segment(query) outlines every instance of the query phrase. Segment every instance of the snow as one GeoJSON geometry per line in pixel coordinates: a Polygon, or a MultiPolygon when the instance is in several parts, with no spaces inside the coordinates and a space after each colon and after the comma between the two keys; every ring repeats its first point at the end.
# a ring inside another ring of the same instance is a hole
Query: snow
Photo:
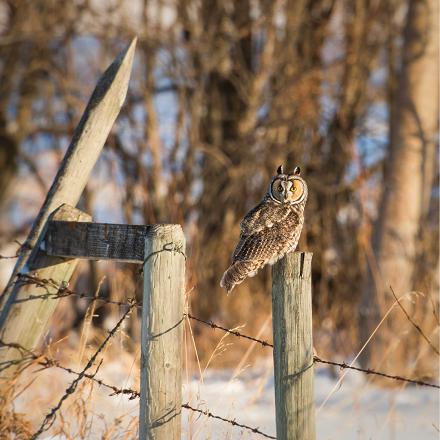
{"type": "MultiPolygon", "coordinates": [[[[332,378],[327,368],[317,367],[315,376],[316,432],[318,440],[373,439],[426,440],[439,438],[439,392],[434,389],[400,385],[394,389],[384,389],[371,384],[369,378],[359,373],[351,372],[346,375],[339,389],[334,393],[321,410],[317,410],[337,383],[337,378],[332,378]]],[[[244,373],[241,378],[230,381],[227,372],[209,372],[202,383],[194,379],[187,387],[186,394],[199,394],[203,404],[199,405],[201,409],[208,409],[214,414],[233,419],[253,427],[257,427],[265,433],[275,436],[274,405],[274,384],[269,358],[265,370],[259,371],[255,369],[244,373]],[[267,379],[262,384],[261,379],[265,375],[267,379]]],[[[241,429],[225,426],[224,422],[212,420],[203,416],[195,425],[203,425],[203,430],[196,430],[198,439],[243,439],[264,438],[252,433],[248,433],[241,429]]],[[[187,433],[188,423],[185,419],[185,428],[187,433]]]]}
{"type": "MultiPolygon", "coordinates": [[[[426,440],[439,438],[439,391],[433,388],[408,386],[400,382],[395,389],[381,388],[371,383],[371,377],[351,370],[323,407],[319,408],[338,382],[338,378],[331,374],[327,367],[319,366],[315,369],[316,434],[318,440],[382,440],[426,440]]],[[[200,374],[187,375],[184,370],[183,402],[188,402],[191,406],[259,429],[270,435],[275,436],[275,414],[272,357],[256,360],[257,366],[249,366],[238,373],[231,370],[208,370],[200,379],[200,374]]],[[[107,439],[137,438],[139,399],[130,400],[126,395],[110,396],[111,390],[88,381],[79,386],[74,396],[70,396],[62,406],[63,425],[70,438],[107,439]],[[80,437],[78,433],[87,426],[87,437],[80,437]]],[[[17,411],[24,413],[37,428],[50,408],[56,404],[74,377],[56,368],[37,370],[28,372],[31,385],[13,402],[17,411]]],[[[182,409],[182,439],[207,440],[264,439],[260,435],[189,410],[182,409]]],[[[139,389],[137,361],[131,356],[112,357],[102,364],[96,377],[111,385],[123,388],[139,389]]],[[[69,438],[55,429],[62,421],[58,416],[51,435],[41,438],[63,440],[69,438]]],[[[69,365],[68,359],[64,359],[63,364],[69,365]]]]}
{"type": "MultiPolygon", "coordinates": [[[[393,389],[377,387],[370,382],[370,377],[356,372],[349,372],[322,409],[318,409],[338,381],[326,367],[317,367],[315,377],[316,427],[318,440],[368,440],[373,439],[426,440],[439,438],[439,396],[438,389],[400,385],[393,389]]],[[[258,360],[258,367],[249,367],[234,378],[232,370],[208,370],[202,379],[198,373],[184,381],[183,400],[192,406],[253,427],[257,427],[264,433],[275,436],[273,371],[271,358],[258,360]]],[[[124,438],[136,438],[137,433],[132,430],[137,425],[138,400],[130,400],[125,396],[109,397],[110,391],[95,386],[90,412],[94,413],[91,438],[101,438],[104,428],[120,417],[119,432],[107,438],[122,438],[128,431],[134,435],[124,438]],[[97,416],[103,414],[104,418],[97,416]]],[[[204,440],[262,439],[259,435],[191,411],[184,409],[182,415],[183,430],[182,439],[204,440]]],[[[116,359],[100,369],[98,376],[108,383],[123,387],[138,387],[138,381],[133,379],[137,374],[135,367],[128,378],[117,365],[116,359]]],[[[50,438],[60,440],[66,438],[58,435],[50,438]]],[[[54,384],[54,369],[49,380],[54,384]]],[[[57,392],[61,396],[64,382],[57,392]]]]}

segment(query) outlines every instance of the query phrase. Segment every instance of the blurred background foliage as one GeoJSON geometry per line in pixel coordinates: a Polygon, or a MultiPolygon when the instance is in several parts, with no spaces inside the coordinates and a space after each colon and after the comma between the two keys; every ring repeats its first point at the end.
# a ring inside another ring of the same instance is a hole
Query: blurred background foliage
{"type": "MultiPolygon", "coordinates": [[[[270,339],[271,281],[270,268],[241,284],[229,298],[218,284],[238,238],[240,218],[262,197],[277,166],[283,163],[288,170],[299,164],[309,187],[309,198],[299,250],[313,251],[313,289],[315,346],[319,354],[351,355],[360,349],[394,301],[388,285],[392,285],[403,306],[437,347],[439,330],[438,235],[438,3],[434,0],[106,0],[0,0],[0,249],[7,249],[15,239],[22,241],[43,200],[99,74],[135,34],[139,39],[128,97],[79,206],[99,221],[148,224],[162,222],[183,224],[188,242],[188,298],[193,314],[232,326],[245,322],[247,333],[266,333],[270,339]]],[[[435,377],[438,358],[396,306],[363,352],[362,363],[399,373],[435,377]]],[[[135,289],[140,292],[136,266],[83,262],[76,278],[76,288],[93,292],[104,275],[103,294],[122,299],[135,289]]],[[[53,322],[52,337],[60,337],[79,324],[86,308],[82,300],[72,301],[53,322]]],[[[200,358],[211,354],[215,342],[198,327],[200,358]]],[[[129,331],[139,339],[139,322],[135,316],[129,331]]],[[[222,361],[234,366],[234,348],[222,361]]],[[[97,311],[96,326],[102,326],[106,313],[97,311]]],[[[10,269],[4,266],[0,279],[4,286],[10,269]]]]}

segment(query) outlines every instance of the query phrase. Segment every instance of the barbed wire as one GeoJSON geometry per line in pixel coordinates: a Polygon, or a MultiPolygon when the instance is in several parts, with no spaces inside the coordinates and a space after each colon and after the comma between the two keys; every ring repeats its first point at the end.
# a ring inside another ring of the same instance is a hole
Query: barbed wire
{"type": "MultiPolygon", "coordinates": [[[[208,410],[204,410],[192,407],[189,403],[184,403],[181,407],[188,410],[206,415],[207,416],[230,424],[234,426],[243,428],[267,438],[272,439],[276,439],[276,437],[267,434],[263,432],[257,427],[252,427],[236,421],[235,419],[229,419],[217,415],[208,410]]],[[[95,377],[95,374],[86,374],[83,376],[100,385],[112,391],[112,393],[108,396],[124,395],[128,395],[129,400],[133,400],[140,397],[140,392],[136,390],[128,388],[119,388],[113,385],[108,384],[101,379],[95,377]]],[[[71,374],[77,375],[81,374],[70,368],[63,366],[56,360],[45,358],[45,362],[39,362],[44,368],[57,367],[71,374]]]]}
{"type": "MultiPolygon", "coordinates": [[[[68,396],[74,393],[80,381],[86,378],[112,391],[111,396],[126,394],[130,400],[141,397],[139,391],[128,388],[121,388],[108,384],[101,379],[95,377],[101,364],[99,364],[95,372],[91,374],[86,372],[91,368],[97,357],[109,340],[115,333],[126,317],[134,307],[143,307],[133,299],[129,299],[128,302],[111,300],[106,298],[78,292],[69,289],[67,285],[59,285],[54,279],[43,279],[27,274],[18,274],[15,282],[24,285],[34,285],[45,289],[46,293],[39,295],[30,295],[24,298],[17,299],[14,303],[21,303],[34,300],[57,299],[72,296],[93,301],[98,301],[119,306],[127,306],[128,309],[100,346],[82,371],[78,372],[68,367],[63,366],[60,362],[43,355],[38,355],[18,344],[12,343],[8,344],[0,340],[0,346],[6,346],[19,350],[22,355],[21,359],[14,359],[0,363],[0,372],[14,365],[27,361],[36,361],[44,368],[56,367],[77,376],[56,405],[49,411],[37,432],[30,438],[33,440],[52,426],[55,420],[58,411],[68,396]],[[51,292],[54,288],[57,292],[51,292]]],[[[419,380],[381,372],[368,368],[355,367],[344,362],[337,362],[324,359],[314,355],[313,362],[336,366],[342,369],[349,369],[369,375],[375,375],[389,379],[440,389],[439,385],[419,380]]],[[[182,408],[205,415],[211,418],[223,421],[237,427],[245,429],[270,439],[277,438],[263,432],[257,427],[252,427],[239,422],[235,419],[230,419],[214,414],[207,409],[194,408],[188,403],[184,403],[182,408]]],[[[205,320],[186,312],[188,318],[214,329],[218,329],[231,335],[253,341],[265,347],[273,347],[273,343],[247,335],[236,330],[232,330],[211,321],[205,320]]]]}
{"type": "MultiPolygon", "coordinates": [[[[69,289],[67,284],[60,284],[52,279],[39,278],[32,275],[19,273],[15,282],[21,285],[34,285],[45,289],[46,293],[35,295],[30,295],[26,297],[15,299],[14,304],[24,303],[30,301],[52,299],[50,300],[65,298],[65,297],[74,296],[81,299],[86,299],[92,301],[97,301],[122,307],[124,306],[131,307],[132,303],[136,299],[130,298],[126,301],[118,301],[86,293],[79,292],[69,289]],[[50,292],[50,288],[58,290],[55,292],[50,292]]],[[[141,304],[137,303],[134,307],[141,308],[141,304]]]]}
{"type": "MultiPolygon", "coordinates": [[[[29,357],[35,360],[41,359],[37,363],[44,368],[56,367],[70,374],[74,374],[78,377],[66,391],[60,402],[66,398],[75,391],[77,385],[82,378],[86,378],[112,391],[110,396],[123,395],[127,395],[130,401],[140,397],[139,391],[128,388],[119,388],[113,385],[108,384],[101,379],[95,377],[98,371],[92,374],[86,372],[87,366],[80,373],[68,367],[61,365],[59,361],[49,358],[46,356],[36,354],[18,344],[7,344],[0,340],[0,346],[8,346],[16,349],[26,356],[22,359],[27,361],[29,357]]],[[[230,419],[217,415],[206,409],[194,408],[188,402],[181,406],[188,410],[202,414],[214,419],[220,420],[233,426],[245,429],[269,439],[277,438],[263,432],[257,427],[253,427],[239,422],[235,419],[230,419]]],[[[369,374],[376,374],[387,378],[409,382],[419,385],[431,386],[435,388],[440,388],[439,386],[411,379],[404,378],[399,376],[394,376],[368,369],[362,369],[357,367],[353,367],[346,364],[325,360],[315,356],[314,361],[344,368],[351,369],[369,374]]],[[[57,410],[62,406],[57,404],[46,417],[53,421],[57,410]]],[[[130,310],[129,309],[110,333],[114,334],[130,310]]],[[[91,360],[90,366],[93,363],[97,355],[111,336],[109,336],[100,347],[91,360]]],[[[272,346],[264,340],[259,342],[265,342],[266,346],[272,346]]],[[[214,327],[222,330],[222,325],[214,327]]],[[[36,439],[39,434],[35,436],[31,439],[36,439]]],[[[51,424],[49,424],[46,430],[50,428],[51,424]]],[[[137,306],[134,303],[132,307],[137,306]]]]}
{"type": "MultiPolygon", "coordinates": [[[[91,380],[101,386],[107,388],[113,392],[109,396],[124,395],[128,395],[129,400],[133,400],[140,397],[140,392],[129,388],[119,388],[113,385],[108,384],[101,379],[95,377],[95,374],[85,373],[84,377],[91,380]]],[[[63,366],[56,360],[45,357],[44,361],[38,362],[44,369],[54,367],[58,368],[70,374],[79,375],[80,373],[68,367],[63,366]]]]}
{"type": "MultiPolygon", "coordinates": [[[[43,354],[38,354],[26,349],[22,345],[14,343],[6,343],[0,339],[0,347],[14,348],[25,354],[26,352],[26,359],[24,356],[20,359],[13,360],[15,366],[30,359],[37,362],[37,364],[41,366],[41,370],[52,368],[57,368],[74,375],[79,376],[81,373],[63,365],[58,360],[49,357],[43,354]]],[[[119,388],[113,385],[109,385],[101,379],[95,377],[95,374],[84,373],[84,377],[88,378],[99,385],[109,389],[114,392],[109,396],[122,394],[130,396],[129,401],[140,397],[140,393],[138,391],[127,388],[119,388]]]]}
{"type": "Polygon", "coordinates": [[[248,335],[243,334],[236,330],[232,330],[216,324],[212,321],[207,321],[187,313],[187,317],[191,319],[206,325],[214,329],[219,329],[225,332],[233,335],[239,337],[247,339],[260,344],[265,347],[272,347],[273,349],[273,344],[263,340],[258,339],[248,335]]]}
{"type": "MultiPolygon", "coordinates": [[[[64,366],[58,361],[43,355],[38,355],[18,344],[4,342],[0,340],[0,346],[13,348],[19,351],[22,359],[14,359],[6,361],[0,363],[0,372],[24,362],[36,361],[43,369],[55,367],[76,376],[75,380],[71,383],[57,404],[46,415],[38,430],[32,435],[31,440],[35,440],[44,432],[51,428],[64,401],[76,391],[78,385],[82,379],[86,378],[112,391],[110,396],[121,395],[127,395],[130,400],[141,397],[139,391],[128,388],[121,388],[111,385],[96,377],[102,362],[98,364],[94,373],[87,372],[95,363],[97,358],[108,342],[116,333],[133,308],[143,306],[130,298],[128,302],[111,300],[103,297],[77,292],[69,289],[67,285],[60,285],[52,279],[41,279],[28,274],[18,274],[15,282],[24,285],[32,284],[47,290],[46,293],[16,299],[13,303],[23,303],[28,301],[39,300],[60,299],[66,297],[73,296],[93,301],[97,301],[122,307],[127,305],[128,309],[117,323],[109,332],[107,336],[89,360],[84,368],[79,372],[64,366]],[[51,291],[56,288],[56,292],[51,291]]],[[[317,356],[313,356],[313,363],[319,363],[336,366],[342,369],[349,369],[369,375],[375,375],[394,380],[440,389],[440,385],[381,372],[368,368],[362,368],[349,365],[344,362],[337,362],[323,359],[317,356]]],[[[269,439],[277,438],[261,431],[258,427],[254,427],[214,414],[207,409],[195,408],[188,403],[184,403],[181,407],[186,409],[249,431],[269,439]]],[[[259,344],[264,347],[273,347],[272,343],[245,334],[233,329],[232,330],[211,321],[204,320],[189,313],[185,313],[187,317],[213,329],[217,329],[234,336],[246,339],[259,344]]],[[[403,307],[396,298],[405,315],[426,340],[436,353],[440,353],[423,333],[418,325],[413,322],[403,307]]],[[[22,249],[18,248],[15,255],[0,255],[0,260],[17,259],[22,249]]],[[[168,251],[173,249],[163,249],[168,251]]]]}
{"type": "MultiPolygon", "coordinates": [[[[100,301],[107,304],[115,305],[120,307],[124,306],[141,308],[142,304],[136,303],[134,299],[129,299],[129,302],[111,300],[106,298],[91,295],[74,291],[63,285],[60,285],[52,279],[43,279],[27,274],[18,274],[16,282],[25,285],[33,284],[39,287],[45,288],[47,293],[39,295],[29,295],[28,297],[16,299],[14,303],[21,303],[38,299],[42,300],[47,299],[58,299],[70,296],[86,299],[92,301],[100,301]],[[57,289],[57,292],[50,292],[48,288],[57,289]]],[[[371,368],[362,368],[350,365],[344,362],[339,362],[322,359],[318,356],[314,356],[314,362],[319,363],[336,366],[342,369],[349,369],[369,375],[374,375],[389,379],[411,383],[417,385],[440,389],[439,385],[424,381],[378,371],[371,368]]],[[[211,320],[205,320],[186,312],[186,316],[190,319],[196,321],[213,329],[218,329],[226,333],[258,343],[264,347],[269,347],[273,348],[273,344],[261,339],[242,333],[237,330],[232,330],[215,323],[211,320]]],[[[7,368],[10,366],[0,364],[0,372],[3,368],[7,368]]]]}
{"type": "Polygon", "coordinates": [[[340,363],[332,361],[322,359],[317,356],[314,356],[314,362],[337,366],[342,369],[348,369],[353,370],[364,373],[368,375],[375,375],[399,381],[410,383],[417,385],[435,388],[440,390],[440,385],[435,384],[414,379],[404,377],[397,375],[393,375],[386,373],[380,372],[372,369],[366,368],[362,368],[349,365],[344,362],[340,363]]]}
{"type": "Polygon", "coordinates": [[[212,418],[226,422],[234,426],[239,427],[260,435],[267,438],[276,440],[276,437],[267,434],[263,432],[257,427],[252,427],[238,422],[234,419],[229,419],[216,415],[212,413],[208,410],[204,410],[192,407],[188,403],[184,403],[181,407],[192,411],[200,413],[212,418]]]}
{"type": "MultiPolygon", "coordinates": [[[[14,348],[27,355],[45,369],[56,367],[70,374],[77,376],[79,380],[83,377],[88,379],[99,385],[112,391],[112,393],[108,396],[127,395],[129,400],[133,400],[140,397],[140,392],[130,388],[119,388],[113,385],[107,383],[96,377],[97,371],[93,374],[85,373],[85,368],[82,372],[78,372],[68,367],[63,366],[58,360],[42,355],[37,354],[25,348],[19,344],[11,343],[6,343],[0,340],[0,346],[14,348]]],[[[207,416],[230,424],[233,426],[242,428],[270,439],[274,439],[276,438],[263,432],[257,427],[252,427],[239,422],[234,419],[230,419],[214,414],[210,411],[192,407],[189,403],[186,403],[181,406],[188,410],[206,415],[207,416]]],[[[72,390],[68,389],[63,397],[74,393],[77,386],[72,390]]],[[[34,433],[33,439],[37,438],[34,433]]],[[[125,314],[121,320],[121,321],[125,318],[125,314]]]]}
{"type": "MultiPolygon", "coordinates": [[[[440,385],[427,382],[416,379],[408,378],[398,375],[394,375],[382,372],[369,368],[362,368],[353,366],[343,362],[337,362],[323,359],[317,356],[313,356],[314,363],[319,363],[337,366],[342,369],[348,369],[364,373],[368,375],[375,375],[390,379],[411,383],[416,385],[430,387],[440,389],[440,385]]],[[[219,329],[229,334],[256,342],[265,347],[273,347],[273,344],[267,342],[242,333],[236,330],[230,330],[211,321],[207,321],[189,314],[187,314],[188,318],[192,319],[214,329],[219,329]]]]}

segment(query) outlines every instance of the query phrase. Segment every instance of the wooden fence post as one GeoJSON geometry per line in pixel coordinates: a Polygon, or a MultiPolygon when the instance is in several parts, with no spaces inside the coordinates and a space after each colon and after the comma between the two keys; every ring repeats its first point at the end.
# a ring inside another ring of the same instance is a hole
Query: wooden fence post
{"type": "Polygon", "coordinates": [[[181,431],[182,380],[183,310],[185,279],[185,240],[181,227],[177,225],[155,225],[145,240],[144,281],[141,339],[141,390],[139,430],[141,440],[181,440],[181,431]]]}
{"type": "Polygon", "coordinates": [[[275,389],[276,423],[277,440],[315,440],[314,373],[313,360],[311,281],[311,267],[312,253],[296,253],[287,255],[276,264],[273,269],[273,322],[275,389]]]}

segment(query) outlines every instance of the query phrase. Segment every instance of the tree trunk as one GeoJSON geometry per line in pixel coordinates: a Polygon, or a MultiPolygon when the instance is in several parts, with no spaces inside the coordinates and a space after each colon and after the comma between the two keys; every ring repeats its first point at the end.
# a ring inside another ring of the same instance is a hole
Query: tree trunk
{"type": "MultiPolygon", "coordinates": [[[[423,255],[417,247],[432,190],[435,165],[435,149],[438,118],[438,8],[436,0],[412,0],[409,4],[404,39],[402,63],[395,94],[393,98],[390,125],[390,150],[384,177],[384,186],[377,224],[374,231],[374,256],[370,262],[367,282],[364,288],[360,320],[362,343],[368,338],[381,318],[393,303],[394,299],[390,290],[391,285],[398,298],[414,289],[414,280],[418,263],[423,265],[423,255]]],[[[372,367],[380,366],[392,368],[393,373],[402,373],[411,352],[405,332],[411,328],[402,312],[396,308],[392,315],[367,347],[362,361],[372,367]]],[[[406,309],[411,309],[409,302],[403,302],[406,309]]]]}

